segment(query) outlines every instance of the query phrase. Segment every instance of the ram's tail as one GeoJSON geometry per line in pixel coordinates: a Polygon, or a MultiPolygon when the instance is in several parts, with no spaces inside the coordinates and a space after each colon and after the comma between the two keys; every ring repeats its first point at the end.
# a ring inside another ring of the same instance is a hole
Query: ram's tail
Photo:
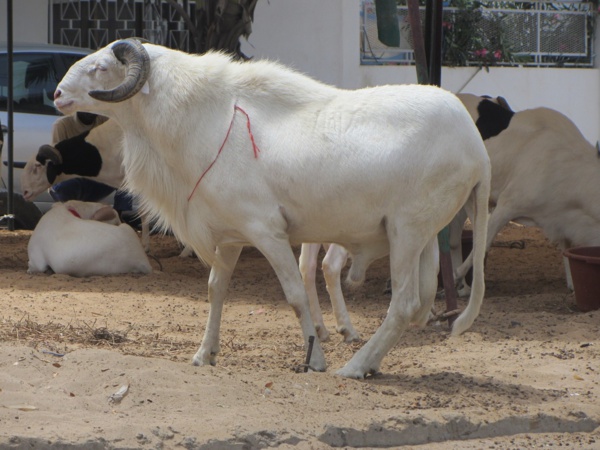
{"type": "Polygon", "coordinates": [[[469,302],[466,308],[456,320],[453,325],[452,330],[452,335],[459,335],[470,327],[479,313],[482,303],[485,291],[484,270],[484,262],[486,250],[487,227],[488,221],[488,206],[490,191],[490,176],[488,171],[485,179],[483,179],[474,187],[470,198],[473,203],[473,250],[469,258],[473,258],[473,278],[469,302]]]}

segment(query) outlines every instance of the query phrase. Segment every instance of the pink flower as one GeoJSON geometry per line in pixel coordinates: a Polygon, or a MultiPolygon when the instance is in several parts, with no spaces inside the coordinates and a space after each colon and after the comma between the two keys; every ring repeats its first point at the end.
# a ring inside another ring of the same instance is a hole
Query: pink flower
{"type": "Polygon", "coordinates": [[[497,60],[503,59],[502,58],[502,51],[498,50],[496,50],[493,54],[494,58],[497,60]]]}
{"type": "Polygon", "coordinates": [[[485,58],[487,55],[488,54],[488,50],[484,48],[483,49],[477,50],[474,53],[475,56],[481,58],[485,58]]]}

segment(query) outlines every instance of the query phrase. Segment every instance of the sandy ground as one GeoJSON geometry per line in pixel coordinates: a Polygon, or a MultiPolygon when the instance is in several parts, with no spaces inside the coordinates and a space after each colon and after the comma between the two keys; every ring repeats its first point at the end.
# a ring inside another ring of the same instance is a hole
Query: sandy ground
{"type": "MultiPolygon", "coordinates": [[[[28,231],[0,231],[0,448],[137,448],[248,449],[260,448],[305,449],[394,447],[440,449],[600,448],[600,376],[600,312],[579,313],[565,283],[561,255],[536,230],[511,226],[502,231],[488,256],[486,271],[487,295],[480,317],[465,335],[450,339],[446,323],[408,331],[382,364],[383,374],[359,382],[333,375],[362,344],[347,345],[334,331],[334,322],[322,279],[318,282],[325,318],[333,337],[323,345],[329,367],[326,373],[295,373],[305,357],[300,328],[268,263],[255,249],[245,249],[234,275],[222,325],[222,351],[216,367],[193,367],[190,362],[203,334],[208,308],[206,301],[208,271],[198,260],[178,258],[179,246],[170,236],[152,236],[153,274],[144,276],[132,275],[78,279],[63,275],[26,274],[28,231]],[[509,247],[513,240],[524,240],[524,249],[509,247]],[[121,402],[113,394],[127,388],[121,402]]],[[[348,306],[358,332],[367,340],[384,318],[390,297],[381,292],[389,273],[385,260],[370,268],[365,286],[347,294],[348,306]]],[[[444,300],[437,300],[436,309],[445,310],[444,300]]]]}

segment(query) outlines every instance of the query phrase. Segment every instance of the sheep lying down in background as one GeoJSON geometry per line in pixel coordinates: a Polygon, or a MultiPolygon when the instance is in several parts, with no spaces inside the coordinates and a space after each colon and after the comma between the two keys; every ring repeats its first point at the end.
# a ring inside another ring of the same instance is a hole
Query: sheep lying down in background
{"type": "MultiPolygon", "coordinates": [[[[24,200],[33,201],[39,195],[55,184],[74,178],[80,177],[89,179],[119,189],[123,183],[124,179],[121,151],[122,132],[116,121],[106,121],[90,130],[77,134],[49,145],[42,145],[36,153],[32,155],[23,168],[21,176],[21,182],[24,200]]],[[[150,251],[150,228],[147,220],[142,217],[142,228],[141,239],[146,252],[150,251]]],[[[53,126],[53,130],[77,126],[75,116],[65,116],[58,119],[53,126]]],[[[189,256],[190,252],[182,256],[189,256]]]]}
{"type": "Polygon", "coordinates": [[[121,223],[117,213],[111,206],[99,203],[72,200],[64,203],[56,203],[39,221],[28,244],[28,273],[46,272],[48,270],[58,273],[81,277],[97,275],[106,275],[126,273],[150,273],[152,269],[141,243],[135,232],[129,225],[121,223]]]}

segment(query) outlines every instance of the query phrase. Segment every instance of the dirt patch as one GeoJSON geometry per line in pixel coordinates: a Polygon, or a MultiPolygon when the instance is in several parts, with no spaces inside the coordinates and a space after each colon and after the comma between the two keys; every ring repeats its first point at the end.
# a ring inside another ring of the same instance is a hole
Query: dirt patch
{"type": "MultiPolygon", "coordinates": [[[[208,307],[206,302],[208,270],[197,260],[178,258],[179,246],[170,236],[152,236],[153,274],[78,279],[62,275],[26,274],[28,232],[0,231],[0,448],[198,448],[311,448],[424,446],[428,449],[522,448],[545,447],[599,448],[600,312],[579,313],[565,282],[561,255],[536,229],[511,226],[504,229],[488,256],[486,272],[487,293],[480,317],[465,335],[450,339],[445,323],[408,331],[382,363],[383,374],[360,382],[333,376],[362,344],[347,345],[334,332],[334,321],[322,278],[318,287],[331,339],[323,345],[328,365],[327,373],[295,373],[305,357],[300,328],[267,261],[254,249],[245,249],[236,269],[224,311],[221,335],[221,353],[216,367],[194,367],[189,363],[202,338],[208,307]],[[121,401],[111,401],[111,394],[128,389],[121,401]],[[515,239],[524,241],[524,249],[509,246],[515,239]]],[[[385,316],[390,297],[382,293],[389,270],[384,260],[371,267],[364,287],[345,294],[356,329],[367,340],[385,316]]],[[[445,303],[438,299],[436,307],[443,311],[445,303]]]]}

